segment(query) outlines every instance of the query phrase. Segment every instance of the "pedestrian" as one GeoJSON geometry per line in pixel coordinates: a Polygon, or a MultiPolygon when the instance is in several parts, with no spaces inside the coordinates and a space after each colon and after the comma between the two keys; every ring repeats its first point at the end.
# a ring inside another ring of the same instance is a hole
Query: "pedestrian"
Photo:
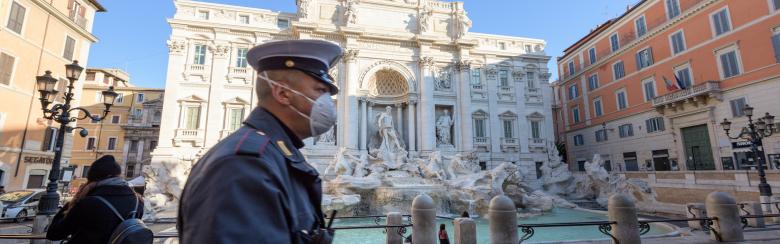
{"type": "Polygon", "coordinates": [[[247,61],[257,72],[256,90],[259,106],[255,108],[244,122],[242,127],[209,150],[194,166],[182,192],[177,225],[181,243],[331,243],[334,231],[326,227],[321,207],[322,195],[322,184],[317,170],[307,162],[299,150],[304,146],[303,140],[324,134],[334,126],[336,119],[336,110],[331,97],[339,92],[334,80],[328,72],[341,58],[343,51],[338,45],[326,41],[312,40],[289,40],[265,43],[248,50],[247,61]]]}
{"type": "Polygon", "coordinates": [[[446,224],[440,224],[440,229],[438,234],[439,242],[441,244],[449,244],[449,240],[445,225],[446,224]]]}
{"type": "Polygon", "coordinates": [[[121,178],[121,167],[111,155],[106,155],[93,162],[88,173],[87,182],[79,187],[78,191],[69,202],[64,205],[52,220],[47,231],[46,238],[50,240],[63,240],[68,239],[68,243],[89,243],[102,244],[109,243],[109,239],[117,226],[122,222],[110,208],[99,197],[105,199],[120,213],[128,217],[132,216],[139,217],[143,215],[143,199],[133,191],[125,180],[121,178]]]}

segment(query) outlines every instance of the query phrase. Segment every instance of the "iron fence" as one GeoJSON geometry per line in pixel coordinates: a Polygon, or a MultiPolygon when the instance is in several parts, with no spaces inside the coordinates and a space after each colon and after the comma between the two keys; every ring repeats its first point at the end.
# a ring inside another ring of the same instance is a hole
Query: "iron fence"
{"type": "Polygon", "coordinates": [[[529,239],[535,234],[535,228],[565,227],[580,226],[598,226],[598,230],[602,233],[610,237],[613,241],[613,243],[619,244],[619,241],[610,232],[612,229],[612,225],[617,224],[617,222],[613,221],[590,221],[588,222],[576,222],[556,223],[534,224],[521,224],[517,226],[519,227],[524,234],[520,239],[520,243],[529,239]]]}
{"type": "Polygon", "coordinates": [[[639,221],[638,227],[640,230],[640,235],[648,234],[651,229],[651,223],[665,223],[680,222],[699,221],[703,231],[707,231],[707,232],[711,231],[716,237],[718,241],[722,241],[721,235],[716,230],[711,227],[717,219],[716,217],[708,218],[706,217],[702,218],[698,218],[694,217],[694,218],[670,219],[646,220],[639,221]]]}

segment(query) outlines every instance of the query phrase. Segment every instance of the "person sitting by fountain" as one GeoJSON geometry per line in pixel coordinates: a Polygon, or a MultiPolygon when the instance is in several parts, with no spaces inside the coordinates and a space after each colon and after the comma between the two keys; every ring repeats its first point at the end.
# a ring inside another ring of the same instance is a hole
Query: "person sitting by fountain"
{"type": "Polygon", "coordinates": [[[441,244],[449,244],[448,234],[447,233],[445,224],[440,224],[440,229],[438,234],[439,242],[441,244]]]}

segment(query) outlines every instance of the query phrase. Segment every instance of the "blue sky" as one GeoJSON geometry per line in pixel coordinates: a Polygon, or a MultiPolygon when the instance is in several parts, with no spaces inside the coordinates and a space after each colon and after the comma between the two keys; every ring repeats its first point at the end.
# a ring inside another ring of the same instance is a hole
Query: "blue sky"
{"type": "MultiPolygon", "coordinates": [[[[107,8],[108,12],[97,14],[93,31],[100,41],[92,46],[88,63],[89,67],[107,67],[124,69],[130,74],[132,83],[143,87],[164,88],[168,55],[166,44],[171,30],[165,19],[172,17],[175,10],[171,0],[101,0],[101,4],[107,8]]],[[[564,49],[585,35],[598,24],[624,13],[627,5],[636,3],[638,0],[463,0],[465,7],[474,23],[471,31],[475,32],[526,37],[543,39],[547,41],[547,54],[553,57],[548,65],[553,74],[551,81],[556,79],[555,57],[560,56],[564,49]]],[[[276,11],[294,12],[295,8],[295,0],[203,0],[210,2],[268,9],[276,11]]]]}

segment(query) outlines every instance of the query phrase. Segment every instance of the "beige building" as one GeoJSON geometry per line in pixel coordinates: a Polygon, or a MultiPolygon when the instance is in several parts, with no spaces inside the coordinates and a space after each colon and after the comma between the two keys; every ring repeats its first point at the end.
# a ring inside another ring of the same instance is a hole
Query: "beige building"
{"type": "MultiPolygon", "coordinates": [[[[52,71],[52,75],[60,80],[57,90],[63,91],[67,83],[65,77],[65,65],[77,60],[84,66],[87,62],[90,46],[98,40],[92,33],[93,20],[96,13],[106,11],[96,0],[45,1],[41,0],[0,0],[0,172],[0,185],[6,186],[6,191],[25,188],[43,188],[54,157],[54,144],[59,125],[43,118],[36,85],[36,76],[44,74],[48,70],[52,71]]],[[[71,157],[72,133],[65,137],[63,165],[67,165],[71,157]]],[[[75,83],[75,105],[79,105],[83,78],[75,83]]],[[[58,103],[63,100],[61,91],[58,103]]]]}
{"type": "Polygon", "coordinates": [[[150,161],[150,152],[156,147],[158,138],[162,104],[163,89],[142,88],[133,86],[129,81],[129,76],[124,71],[116,69],[87,68],[85,82],[82,94],[82,106],[94,115],[100,115],[105,108],[101,92],[112,86],[119,95],[106,118],[101,121],[82,120],[78,122],[78,126],[88,129],[89,133],[88,137],[77,137],[73,144],[73,157],[70,162],[70,166],[75,168],[74,178],[84,178],[89,170],[89,165],[96,159],[105,155],[113,155],[123,167],[124,176],[129,179],[141,175],[141,169],[143,165],[148,165],[150,161]]]}

